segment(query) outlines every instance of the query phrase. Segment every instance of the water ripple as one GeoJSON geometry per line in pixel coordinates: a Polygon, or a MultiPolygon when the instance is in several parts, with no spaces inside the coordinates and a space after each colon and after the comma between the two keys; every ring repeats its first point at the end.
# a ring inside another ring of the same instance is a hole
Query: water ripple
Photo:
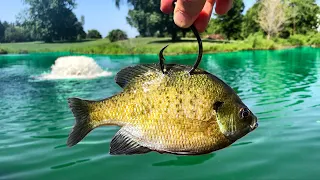
{"type": "Polygon", "coordinates": [[[64,168],[75,165],[81,163],[87,162],[91,160],[89,159],[82,159],[84,160],[79,160],[72,162],[67,163],[55,166],[52,166],[51,169],[59,169],[64,168]]]}
{"type": "MultiPolygon", "coordinates": [[[[112,156],[108,154],[111,140],[119,127],[100,127],[91,132],[85,139],[72,148],[67,147],[66,142],[75,119],[67,106],[66,98],[75,96],[90,99],[101,99],[119,92],[122,89],[115,84],[113,75],[101,78],[86,80],[64,80],[36,81],[30,80],[29,76],[38,76],[45,72],[49,72],[56,59],[62,55],[29,55],[4,58],[0,57],[0,136],[0,179],[91,179],[144,179],[251,179],[313,179],[320,176],[318,168],[320,143],[320,110],[320,96],[319,92],[320,82],[320,50],[311,48],[300,48],[291,50],[271,51],[250,51],[205,55],[201,67],[213,73],[228,83],[259,118],[259,128],[227,148],[207,155],[199,156],[180,156],[151,153],[142,155],[124,156],[112,156]]],[[[111,72],[116,72],[129,65],[141,63],[158,62],[158,56],[91,56],[99,66],[111,72]]],[[[167,61],[187,64],[193,64],[195,56],[169,56],[167,61]]]]}

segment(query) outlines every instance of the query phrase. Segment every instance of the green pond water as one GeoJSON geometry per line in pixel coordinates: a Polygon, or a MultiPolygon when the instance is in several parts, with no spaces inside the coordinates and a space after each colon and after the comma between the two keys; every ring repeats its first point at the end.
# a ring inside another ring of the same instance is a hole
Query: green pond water
{"type": "MultiPolygon", "coordinates": [[[[66,98],[75,96],[87,99],[101,99],[122,91],[114,81],[114,76],[120,69],[133,64],[158,62],[157,56],[90,56],[104,69],[113,75],[89,80],[66,79],[62,80],[39,80],[35,78],[45,72],[49,72],[56,59],[64,54],[24,55],[10,55],[0,56],[0,179],[13,179],[17,180],[38,179],[65,179],[69,180],[92,179],[127,180],[134,179],[149,180],[222,179],[250,179],[254,180],[285,179],[320,179],[320,49],[306,48],[272,51],[251,51],[205,55],[200,67],[216,75],[234,88],[244,102],[259,117],[259,127],[254,131],[236,142],[230,147],[203,156],[180,156],[164,154],[159,154],[154,152],[142,155],[124,156],[109,156],[109,144],[113,136],[119,128],[113,126],[97,128],[75,147],[67,148],[66,141],[75,119],[67,106],[66,98]]],[[[192,65],[195,59],[195,55],[167,57],[169,63],[181,63],[192,65]]]]}

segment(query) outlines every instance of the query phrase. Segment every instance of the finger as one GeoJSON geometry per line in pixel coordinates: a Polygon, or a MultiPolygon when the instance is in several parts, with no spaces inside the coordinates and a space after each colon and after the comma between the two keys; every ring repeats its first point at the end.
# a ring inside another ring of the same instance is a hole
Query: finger
{"type": "Polygon", "coordinates": [[[176,6],[174,10],[174,21],[176,25],[183,28],[187,28],[191,26],[196,19],[203,8],[205,4],[206,0],[178,0],[176,4],[176,6]]]}
{"type": "Polygon", "coordinates": [[[160,10],[164,13],[168,14],[172,12],[173,10],[173,4],[172,6],[173,0],[161,0],[161,3],[160,10]]]}
{"type": "Polygon", "coordinates": [[[222,15],[226,13],[231,9],[233,1],[231,0],[217,0],[216,5],[215,12],[220,15],[222,15]]]}
{"type": "Polygon", "coordinates": [[[203,9],[200,13],[198,17],[194,23],[194,24],[196,28],[200,33],[205,31],[206,28],[208,24],[212,14],[213,6],[215,2],[215,0],[207,0],[203,9]]]}

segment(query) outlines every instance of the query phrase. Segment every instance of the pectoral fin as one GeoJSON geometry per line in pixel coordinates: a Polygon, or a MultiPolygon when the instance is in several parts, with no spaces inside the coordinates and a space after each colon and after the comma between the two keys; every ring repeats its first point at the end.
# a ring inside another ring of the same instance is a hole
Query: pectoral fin
{"type": "Polygon", "coordinates": [[[125,130],[125,127],[124,127],[117,132],[113,138],[110,144],[110,154],[113,155],[124,155],[141,154],[150,152],[151,150],[148,148],[141,146],[129,132],[125,130]]]}

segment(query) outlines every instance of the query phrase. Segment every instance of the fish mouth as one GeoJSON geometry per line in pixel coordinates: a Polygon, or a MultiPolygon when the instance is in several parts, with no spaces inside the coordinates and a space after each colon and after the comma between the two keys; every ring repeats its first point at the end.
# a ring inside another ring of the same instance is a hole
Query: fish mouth
{"type": "Polygon", "coordinates": [[[255,130],[258,126],[257,118],[255,118],[252,122],[252,124],[250,124],[250,131],[251,131],[255,130]]]}

